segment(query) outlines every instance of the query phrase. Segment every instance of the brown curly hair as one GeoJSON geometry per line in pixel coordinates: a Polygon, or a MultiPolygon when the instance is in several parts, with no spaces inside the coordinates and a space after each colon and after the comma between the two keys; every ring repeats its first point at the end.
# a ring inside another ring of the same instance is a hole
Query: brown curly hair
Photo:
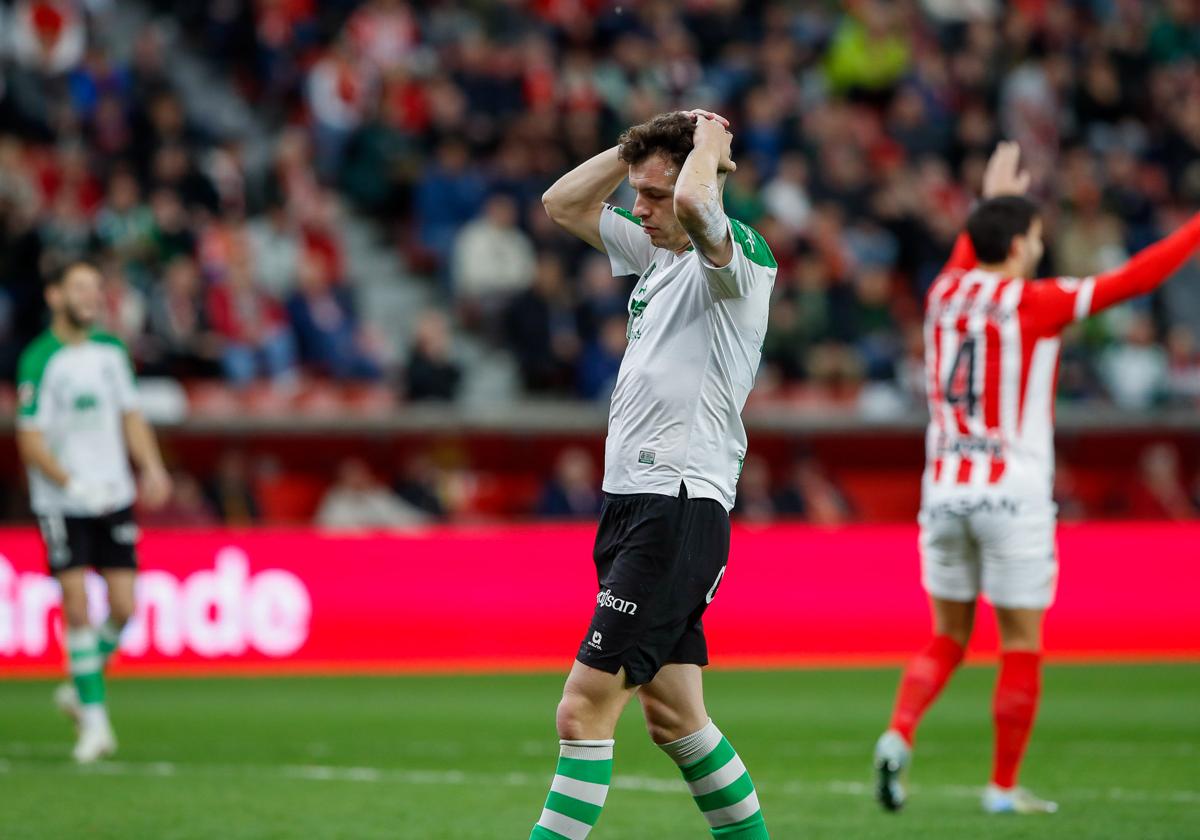
{"type": "Polygon", "coordinates": [[[631,127],[621,134],[618,141],[620,147],[619,159],[628,164],[637,164],[660,152],[677,167],[681,167],[692,150],[695,124],[687,113],[677,111],[660,114],[641,124],[631,127]]]}

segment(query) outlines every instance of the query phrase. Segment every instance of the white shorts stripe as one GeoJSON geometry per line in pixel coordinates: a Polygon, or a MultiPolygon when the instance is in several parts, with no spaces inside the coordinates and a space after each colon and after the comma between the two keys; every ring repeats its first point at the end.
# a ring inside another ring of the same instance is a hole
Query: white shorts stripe
{"type": "Polygon", "coordinates": [[[745,773],[746,769],[740,757],[735,754],[732,759],[722,767],[708,775],[688,784],[689,790],[693,796],[701,796],[722,789],[738,779],[745,773]]]}
{"type": "Polygon", "coordinates": [[[585,840],[592,827],[587,824],[544,807],[537,824],[543,827],[573,840],[585,840]]]}
{"type": "Polygon", "coordinates": [[[574,799],[598,806],[603,806],[608,792],[608,786],[601,784],[582,781],[556,774],[551,785],[551,790],[574,799]]]}
{"type": "Polygon", "coordinates": [[[748,796],[739,802],[727,807],[714,809],[703,813],[712,828],[717,828],[735,823],[746,818],[759,811],[760,807],[756,791],[752,791],[748,796]]]}

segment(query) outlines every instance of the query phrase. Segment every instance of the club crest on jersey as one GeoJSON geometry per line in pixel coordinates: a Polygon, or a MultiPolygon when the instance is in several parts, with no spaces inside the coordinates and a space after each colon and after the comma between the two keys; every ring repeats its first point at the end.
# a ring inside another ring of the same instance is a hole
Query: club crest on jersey
{"type": "Polygon", "coordinates": [[[611,589],[607,589],[598,593],[596,600],[599,607],[610,608],[618,612],[630,615],[635,615],[638,607],[638,605],[634,602],[612,596],[611,589]]]}

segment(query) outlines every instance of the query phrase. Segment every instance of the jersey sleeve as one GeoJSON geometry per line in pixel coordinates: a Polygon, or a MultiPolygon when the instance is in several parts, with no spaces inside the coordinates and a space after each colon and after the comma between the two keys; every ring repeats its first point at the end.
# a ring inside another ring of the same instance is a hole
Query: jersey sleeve
{"type": "Polygon", "coordinates": [[[1034,281],[1025,284],[1018,309],[1023,327],[1029,332],[1041,336],[1055,335],[1072,322],[1088,317],[1092,311],[1092,304],[1096,283],[1096,278],[1079,278],[1061,277],[1034,281]]]}
{"type": "Polygon", "coordinates": [[[614,276],[623,276],[633,274],[639,275],[652,263],[654,248],[647,235],[643,232],[640,219],[627,210],[605,203],[601,212],[599,224],[599,232],[609,258],[614,276]]]}
{"type": "Polygon", "coordinates": [[[728,219],[729,234],[732,240],[732,257],[725,266],[715,266],[709,263],[698,250],[696,256],[706,279],[715,296],[723,298],[747,297],[761,282],[771,282],[777,269],[777,263],[766,241],[756,230],[736,219],[728,219]]]}
{"type": "Polygon", "coordinates": [[[1200,246],[1200,214],[1196,214],[1171,235],[1139,252],[1117,269],[1087,279],[1061,278],[1050,281],[1037,281],[1026,285],[1021,304],[1022,317],[1028,328],[1039,334],[1054,334],[1074,320],[1082,319],[1127,300],[1152,291],[1168,279],[1200,246]]]}
{"type": "Polygon", "coordinates": [[[122,342],[115,346],[121,357],[120,364],[117,365],[116,388],[117,403],[123,412],[137,411],[138,407],[136,376],[132,359],[122,342]]]}
{"type": "Polygon", "coordinates": [[[18,363],[18,396],[17,423],[20,428],[41,429],[48,425],[50,406],[47,400],[42,399],[42,389],[45,371],[49,355],[36,346],[31,346],[21,356],[18,363]]]}

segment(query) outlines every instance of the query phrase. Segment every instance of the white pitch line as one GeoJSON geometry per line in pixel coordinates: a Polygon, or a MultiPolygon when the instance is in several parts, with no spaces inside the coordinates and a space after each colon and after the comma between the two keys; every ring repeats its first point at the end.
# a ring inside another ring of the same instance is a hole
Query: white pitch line
{"type": "MultiPolygon", "coordinates": [[[[544,787],[549,784],[549,774],[510,773],[497,775],[471,774],[454,770],[404,770],[388,768],[321,765],[274,765],[198,764],[157,761],[145,762],[105,761],[83,767],[64,763],[19,759],[0,759],[0,775],[27,772],[148,777],[171,777],[193,775],[221,777],[244,776],[325,782],[386,783],[398,785],[544,787]]],[[[1200,790],[1142,790],[1113,787],[1105,790],[1071,789],[1056,792],[1062,799],[1092,801],[1200,803],[1200,790]]],[[[865,797],[873,794],[874,786],[861,780],[836,780],[818,783],[793,780],[778,784],[759,785],[759,790],[787,795],[831,795],[865,797]]],[[[619,774],[613,777],[612,788],[645,793],[679,795],[687,792],[682,780],[619,774]]],[[[910,787],[914,794],[947,798],[977,798],[983,788],[961,785],[916,785],[910,787]]]]}

